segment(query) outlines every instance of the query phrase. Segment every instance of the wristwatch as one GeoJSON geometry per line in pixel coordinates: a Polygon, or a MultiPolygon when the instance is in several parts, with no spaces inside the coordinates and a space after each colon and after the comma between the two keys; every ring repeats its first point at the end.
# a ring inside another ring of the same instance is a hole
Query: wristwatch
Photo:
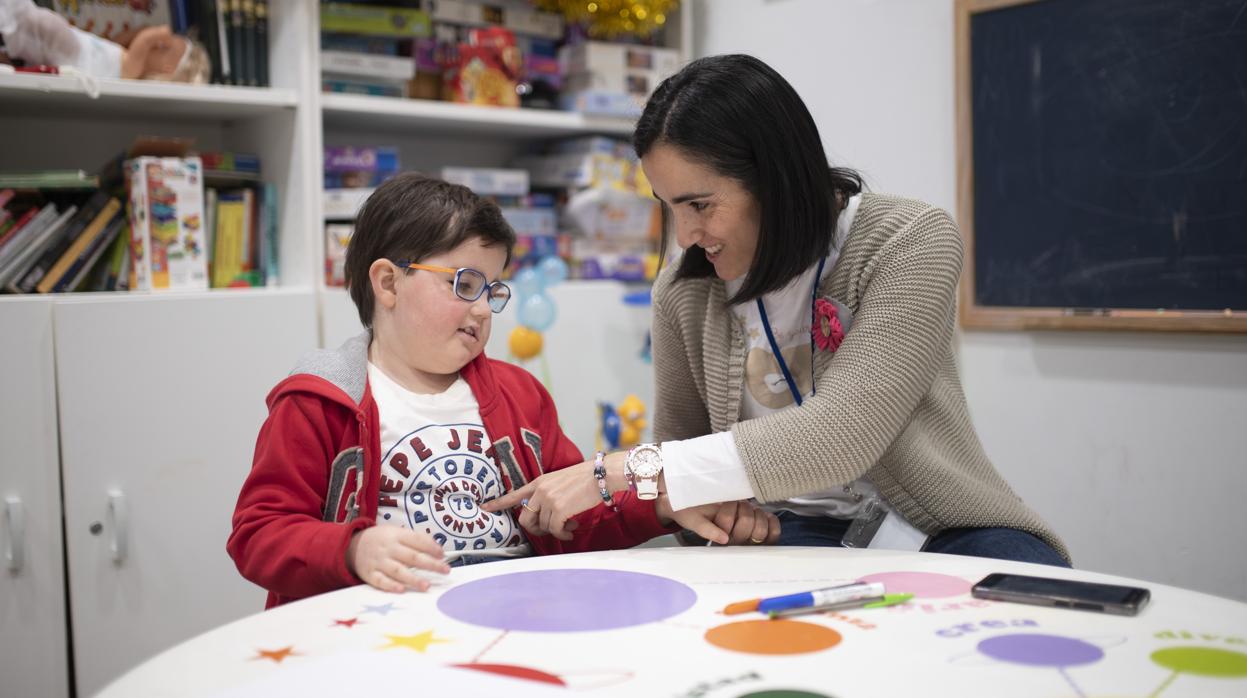
{"type": "Polygon", "coordinates": [[[652,443],[643,443],[632,448],[628,453],[625,460],[625,468],[634,480],[638,498],[642,500],[649,500],[656,499],[658,495],[657,481],[662,469],[662,458],[660,446],[652,443]]]}

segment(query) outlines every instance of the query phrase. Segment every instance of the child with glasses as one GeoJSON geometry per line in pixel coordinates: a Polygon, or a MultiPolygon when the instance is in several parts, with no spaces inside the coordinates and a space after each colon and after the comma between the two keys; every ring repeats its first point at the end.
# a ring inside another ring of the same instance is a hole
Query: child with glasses
{"type": "Polygon", "coordinates": [[[521,555],[629,547],[684,526],[708,538],[725,539],[714,520],[729,521],[735,509],[714,505],[673,514],[665,498],[645,502],[628,493],[587,511],[573,523],[571,540],[527,534],[510,510],[489,514],[479,506],[548,472],[582,462],[581,454],[561,430],[553,401],[540,383],[523,369],[484,356],[493,314],[505,309],[511,290],[498,279],[509,261],[516,237],[496,205],[461,186],[406,172],[379,186],[361,208],[346,256],[346,282],[365,330],[339,348],[311,353],[268,396],[269,416],[259,434],[252,470],[240,492],[227,549],[244,577],[269,590],[268,606],[363,582],[386,591],[427,590],[430,581],[423,572],[448,573],[451,565],[521,555]]]}

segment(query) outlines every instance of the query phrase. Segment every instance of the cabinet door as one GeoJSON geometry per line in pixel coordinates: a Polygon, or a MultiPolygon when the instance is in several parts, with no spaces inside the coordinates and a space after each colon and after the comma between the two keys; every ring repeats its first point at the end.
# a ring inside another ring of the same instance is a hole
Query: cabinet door
{"type": "Polygon", "coordinates": [[[74,657],[78,694],[90,695],[133,666],[180,641],[263,608],[265,592],[241,578],[224,549],[239,488],[250,467],[256,436],[266,415],[265,396],[305,352],[315,347],[317,325],[312,291],[241,291],[67,300],[55,305],[54,316],[74,657]]]}
{"type": "Polygon", "coordinates": [[[0,681],[7,696],[68,696],[68,670],[59,469],[58,463],[52,303],[44,298],[5,298],[0,301],[0,380],[4,399],[0,400],[0,548],[0,621],[0,681]]]}

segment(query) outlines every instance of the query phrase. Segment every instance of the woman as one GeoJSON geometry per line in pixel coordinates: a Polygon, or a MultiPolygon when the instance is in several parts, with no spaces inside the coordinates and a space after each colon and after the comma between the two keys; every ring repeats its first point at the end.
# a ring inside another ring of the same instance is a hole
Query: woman
{"type": "Polygon", "coordinates": [[[662,444],[604,457],[604,494],[586,463],[547,475],[492,503],[493,510],[526,502],[519,521],[531,531],[566,536],[562,522],[640,476],[639,492],[653,487],[667,494],[673,509],[750,498],[764,503],[765,515],[749,516],[748,505],[718,540],[738,539],[751,524],[750,541],[766,542],[779,515],[779,544],[869,546],[982,556],[1068,566],[1068,553],[1054,532],[1014,494],[985,456],[969,417],[954,357],[955,300],[963,253],[959,232],[947,213],[923,202],[861,192],[861,179],[851,171],[829,168],[816,126],[800,97],[779,74],[754,57],[731,55],[698,59],[658,87],[638,123],[633,143],[657,198],[662,202],[667,231],[673,231],[685,254],[655,282],[652,337],[656,384],[654,436],[662,444]]]}

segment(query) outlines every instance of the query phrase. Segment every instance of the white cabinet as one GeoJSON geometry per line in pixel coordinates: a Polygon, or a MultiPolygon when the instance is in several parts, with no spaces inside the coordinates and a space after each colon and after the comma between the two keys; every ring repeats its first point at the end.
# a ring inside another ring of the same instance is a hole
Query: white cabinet
{"type": "Polygon", "coordinates": [[[241,578],[224,549],[239,488],[249,469],[258,428],[266,414],[265,395],[316,340],[315,308],[311,291],[243,291],[187,297],[96,298],[56,303],[54,312],[65,517],[75,668],[80,695],[91,695],[129,667],[187,638],[263,608],[265,592],[241,578]]]}
{"type": "Polygon", "coordinates": [[[0,670],[2,694],[16,696],[63,696],[68,694],[68,664],[59,473],[57,448],[56,377],[53,355],[53,305],[45,298],[15,298],[0,303],[0,547],[0,670]]]}

